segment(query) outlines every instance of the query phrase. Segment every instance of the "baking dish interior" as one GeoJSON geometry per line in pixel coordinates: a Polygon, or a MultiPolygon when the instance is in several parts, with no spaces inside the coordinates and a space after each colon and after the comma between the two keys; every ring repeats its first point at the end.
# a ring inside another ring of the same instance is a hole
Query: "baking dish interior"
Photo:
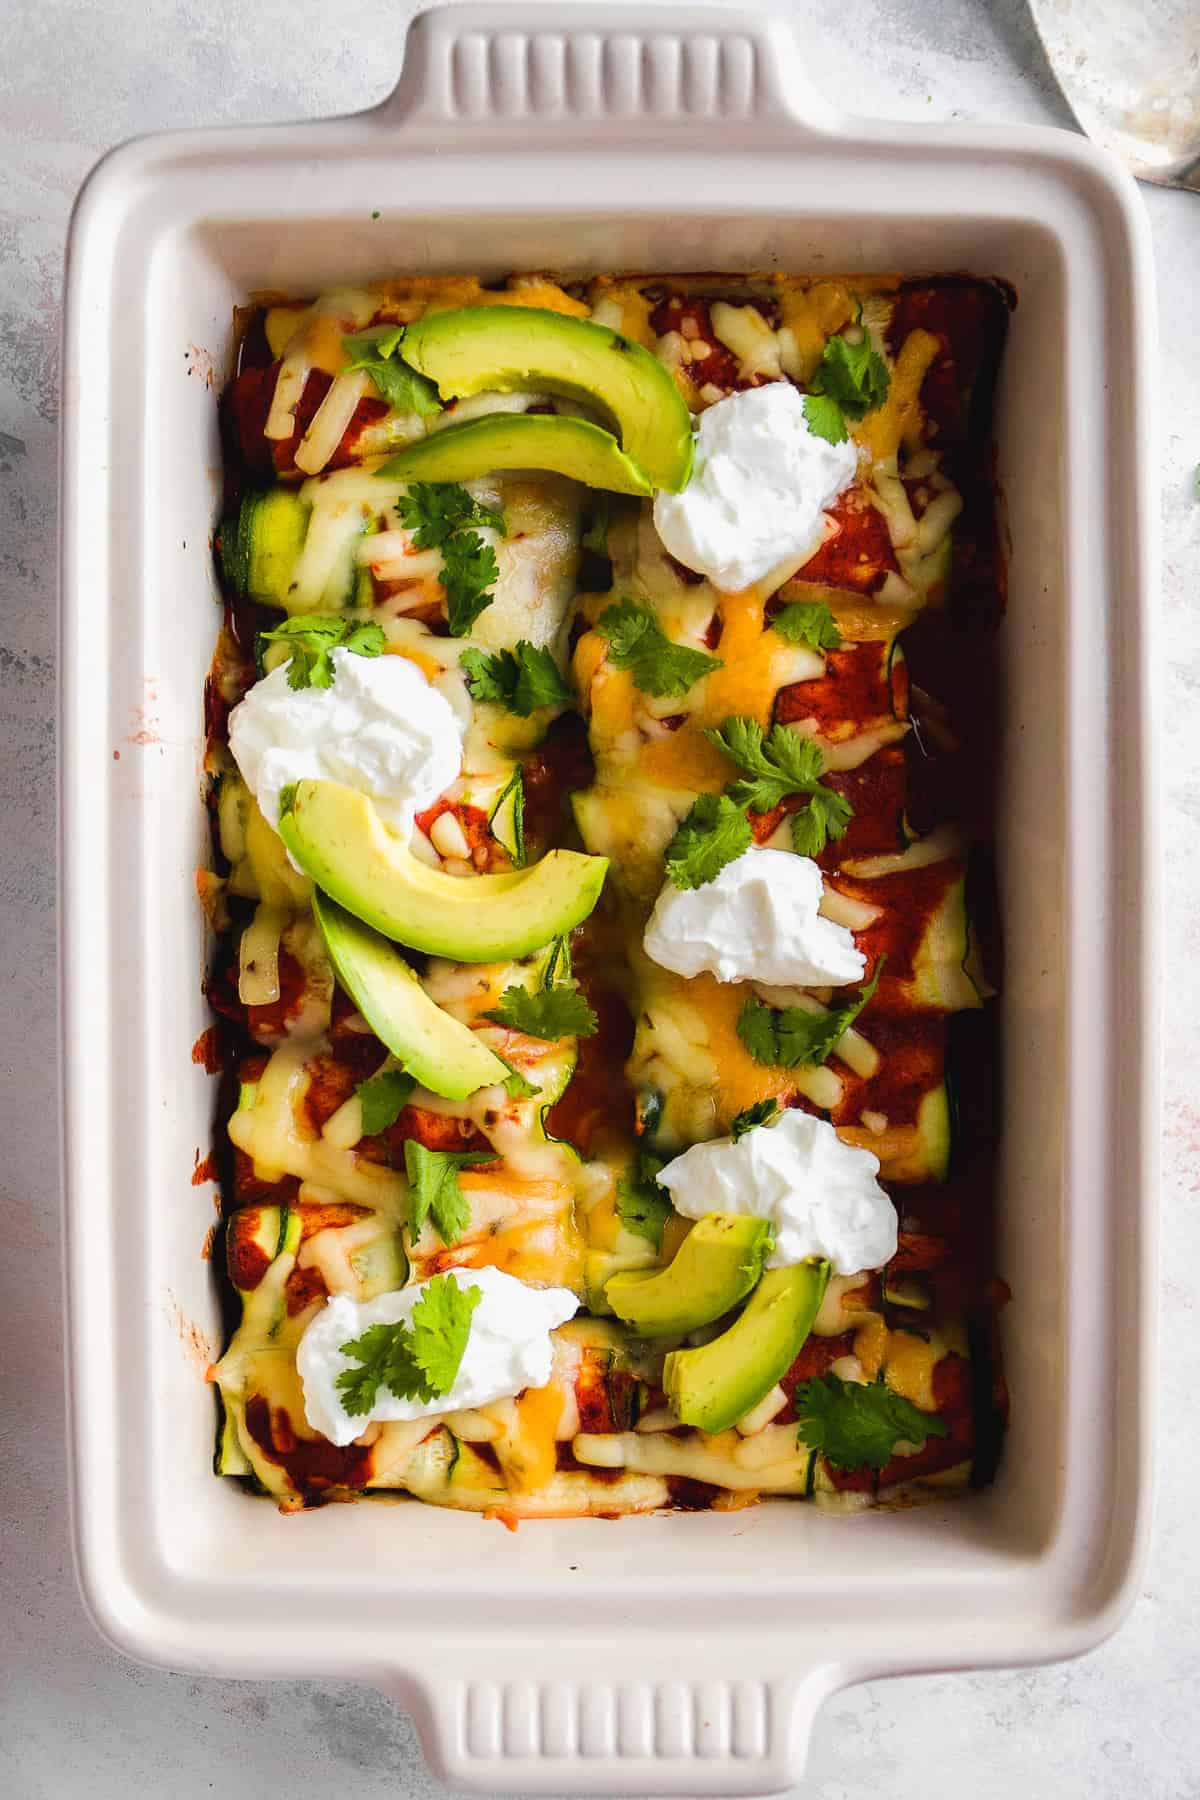
{"type": "MultiPolygon", "coordinates": [[[[1002,871],[1016,861],[1023,879],[1007,884],[1004,907],[1010,963],[1004,1005],[1011,1059],[1005,1085],[1021,1129],[1007,1132],[1004,1192],[1014,1183],[1045,1198],[1036,1209],[1004,1207],[1005,1235],[998,1267],[1020,1273],[1008,1349],[1019,1407],[999,1492],[970,1506],[946,1505],[937,1535],[1026,1554],[1046,1541],[1057,1503],[1057,1479],[1031,1447],[1062,1436],[1062,1305],[1056,1277],[1061,1265],[1061,1208],[1058,1202],[1062,1096],[1044,1074],[1063,1065],[1061,993],[1052,1001],[1062,974],[1058,930],[1064,895],[1063,747],[1053,734],[1061,719],[1062,646],[1045,635],[1058,625],[1039,601],[1047,570],[1061,586],[1062,520],[1053,496],[1059,407],[1046,404],[1047,391],[1060,384],[1044,350],[1059,334],[1048,321],[1061,320],[1062,286],[1052,247],[1034,230],[1025,244],[1007,242],[1003,268],[980,246],[949,254],[949,267],[1003,273],[1020,292],[999,421],[1014,544],[1012,616],[1004,643],[1027,636],[1028,594],[1039,596],[1037,674],[1011,683],[1012,697],[1038,720],[1039,751],[1028,771],[1010,761],[1029,740],[1028,714],[1016,719],[1000,760],[1001,790],[1019,818],[1030,810],[1019,794],[1022,779],[1038,783],[1037,834],[1007,832],[999,852],[1002,871]],[[1035,992],[1038,1005],[1022,1007],[1022,997],[1035,992]],[[1040,496],[1036,513],[1029,503],[1030,486],[1040,496]],[[1037,416],[1037,434],[1020,423],[1037,416]]],[[[369,233],[364,244],[322,220],[286,232],[286,250],[265,221],[230,230],[210,225],[180,247],[178,305],[197,314],[185,324],[164,292],[160,312],[165,336],[151,359],[169,373],[190,342],[210,350],[219,381],[227,370],[232,306],[252,292],[275,288],[296,296],[362,271],[376,277],[392,267],[421,273],[480,269],[480,259],[442,219],[407,221],[393,262],[369,233]],[[212,292],[202,317],[194,284],[201,271],[212,292]]],[[[757,238],[737,219],[710,220],[688,232],[668,218],[640,221],[641,239],[622,218],[589,220],[583,258],[577,220],[561,218],[489,220],[484,279],[528,266],[593,272],[596,268],[662,266],[662,245],[670,244],[670,263],[684,271],[711,260],[714,240],[724,246],[715,266],[810,268],[821,233],[814,222],[763,221],[757,238]]],[[[171,716],[198,721],[199,671],[212,646],[216,591],[203,543],[213,523],[213,495],[200,478],[220,457],[214,431],[215,395],[206,392],[190,435],[205,434],[204,453],[194,459],[186,500],[179,444],[184,437],[172,406],[156,416],[148,466],[164,473],[150,508],[159,525],[159,591],[177,596],[147,663],[179,699],[171,716]]],[[[845,1526],[808,1508],[780,1504],[740,1519],[737,1542],[746,1574],[775,1569],[780,1555],[825,1558],[845,1535],[845,1526]]],[[[520,1560],[526,1575],[531,1557],[553,1569],[586,1553],[619,1567],[629,1554],[611,1525],[525,1526],[520,1560]]],[[[185,1307],[178,1289],[180,1263],[196,1258],[197,1223],[207,1225],[199,1194],[190,1204],[191,1245],[177,1211],[165,1219],[162,1265],[188,1318],[202,1317],[209,1335],[219,1332],[205,1270],[185,1307]]],[[[159,827],[163,852],[178,870],[170,891],[186,893],[188,865],[203,854],[203,833],[164,795],[159,827]]],[[[427,1516],[406,1505],[402,1519],[387,1509],[367,1527],[379,1553],[406,1567],[427,1516]]],[[[440,1517],[428,1523],[440,1542],[452,1535],[455,1562],[467,1580],[476,1554],[494,1568],[498,1547],[473,1519],[440,1517]]],[[[926,1542],[932,1519],[859,1521],[855,1531],[855,1560],[869,1561],[874,1547],[890,1563],[897,1528],[926,1542]]],[[[222,1486],[238,1520],[221,1526],[221,1559],[253,1555],[244,1534],[257,1535],[265,1508],[222,1486]]],[[[681,1517],[649,1526],[670,1532],[673,1573],[692,1548],[707,1560],[713,1533],[681,1517]]],[[[204,1145],[213,1085],[198,1074],[188,1082],[188,1128],[194,1142],[204,1145]]],[[[166,1026],[197,987],[195,964],[157,985],[166,1026]]],[[[209,1393],[187,1403],[197,1428],[190,1473],[204,1467],[212,1418],[209,1393]]],[[[187,412],[194,415],[197,381],[173,383],[187,412]]],[[[337,1514],[337,1533],[360,1533],[359,1512],[337,1514]]],[[[291,1538],[313,1530],[312,1519],[282,1525],[291,1538]]],[[[153,1414],[174,1419],[183,1392],[153,1414]]],[[[894,226],[886,266],[896,266],[900,247],[894,226]]],[[[181,1531],[191,1557],[198,1547],[191,1526],[181,1531]]],[[[182,1173],[192,1166],[186,1147],[174,1154],[182,1173]]],[[[177,1494],[166,1511],[181,1533],[177,1494]]],[[[842,265],[844,256],[831,247],[822,262],[842,265]]],[[[176,1466],[176,1478],[190,1490],[187,1466],[176,1466]]],[[[193,1037],[206,1023],[198,1010],[193,1037]]]]}
{"type": "MultiPolygon", "coordinates": [[[[1105,1320],[1122,1302],[1112,1253],[1122,1209],[1136,1206],[1099,1128],[1090,1147],[1082,1123],[1105,1117],[1107,1065],[1090,1065],[1109,924],[1087,908],[1110,852],[1112,777],[1084,761],[1108,742],[1112,619],[1102,591],[1086,635],[1071,624],[1089,568],[1079,540],[1080,483],[1105,478],[1076,460],[1106,429],[1072,311],[1068,203],[1058,224],[1010,205],[967,211],[968,176],[931,211],[905,212],[902,194],[850,212],[814,166],[803,181],[776,179],[774,204],[717,202],[690,213],[644,195],[633,213],[578,197],[557,211],[517,206],[498,166],[480,214],[405,210],[426,189],[398,163],[390,184],[308,214],[302,166],[276,177],[279,206],[253,214],[238,202],[227,170],[229,206],[174,207],[147,192],[124,262],[116,234],[115,298],[126,319],[112,358],[112,517],[123,521],[107,566],[112,612],[96,625],[97,667],[107,679],[105,722],[88,740],[104,764],[113,880],[107,924],[115,977],[109,994],[114,1069],[111,1267],[96,1272],[119,1323],[84,1388],[112,1401],[81,1428],[119,1447],[109,1486],[86,1497],[95,1533],[108,1521],[130,1591],[230,1627],[224,1667],[237,1669],[236,1622],[268,1607],[273,1624],[303,1624],[334,1596],[366,1628],[460,1606],[472,1621],[502,1623],[514,1597],[578,1618],[581,1605],[618,1616],[659,1590],[675,1624],[711,1605],[714,1588],[800,1627],[827,1595],[844,1621],[860,1606],[902,1647],[913,1608],[959,1622],[929,1660],[1000,1657],[1005,1634],[972,1649],[963,1595],[1015,1620],[1057,1581],[1069,1612],[1123,1553],[1135,1500],[1120,1470],[1122,1378],[1105,1320]],[[209,1019],[200,986],[208,947],[193,878],[209,847],[202,796],[202,687],[220,617],[209,546],[220,503],[216,394],[227,373],[233,307],[254,292],[300,293],[396,273],[770,268],[807,272],[882,269],[1003,276],[1018,294],[998,397],[999,474],[1011,537],[1008,616],[1000,639],[999,874],[1006,951],[998,1267],[1014,1288],[1003,1331],[1014,1418],[995,1487],[969,1500],[844,1519],[784,1501],[733,1514],[528,1523],[513,1537],[478,1517],[381,1500],[292,1518],[210,1474],[216,1410],[203,1368],[222,1340],[217,1281],[202,1251],[214,1220],[212,1184],[191,1177],[209,1149],[215,1084],[191,1054],[209,1019]]],[[[181,1639],[177,1661],[205,1661],[181,1639]]]]}

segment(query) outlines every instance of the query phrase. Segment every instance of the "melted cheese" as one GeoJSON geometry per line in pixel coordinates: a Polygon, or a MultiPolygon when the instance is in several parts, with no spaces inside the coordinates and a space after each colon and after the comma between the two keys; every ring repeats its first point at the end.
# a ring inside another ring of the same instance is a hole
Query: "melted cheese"
{"type": "Polygon", "coordinates": [[[602,278],[592,285],[592,320],[620,332],[649,350],[655,349],[656,337],[650,322],[652,304],[633,282],[612,281],[602,278]]]}
{"type": "Polygon", "coordinates": [[[447,1267],[494,1267],[518,1279],[534,1283],[582,1288],[584,1245],[574,1218],[574,1188],[563,1181],[516,1181],[508,1171],[462,1170],[459,1184],[469,1209],[469,1222],[459,1239],[449,1249],[429,1222],[415,1242],[408,1244],[414,1275],[423,1278],[447,1267]]]}
{"type": "Polygon", "coordinates": [[[754,590],[721,596],[722,635],[716,652],[723,664],[693,690],[699,702],[689,710],[693,725],[720,725],[733,714],[755,717],[765,728],[769,724],[778,688],[794,678],[791,648],[780,633],[770,630],[764,622],[764,602],[754,590]]]}
{"type": "Polygon", "coordinates": [[[315,1233],[303,1242],[297,1257],[298,1267],[315,1269],[320,1275],[329,1294],[346,1293],[358,1302],[373,1297],[355,1267],[352,1259],[355,1252],[378,1240],[381,1227],[376,1217],[368,1216],[355,1224],[330,1226],[315,1233]]]}
{"type": "Polygon", "coordinates": [[[275,1182],[288,1174],[324,1187],[344,1199],[356,1202],[393,1217],[400,1217],[406,1206],[407,1183],[392,1171],[359,1158],[354,1152],[338,1149],[325,1140],[305,1135],[296,1113],[309,1082],[306,1065],[312,1045],[285,1045],[273,1053],[256,1088],[254,1105],[235,1111],[228,1126],[230,1140],[252,1158],[258,1179],[275,1182]]]}
{"type": "Polygon", "coordinates": [[[775,1492],[803,1492],[809,1456],[806,1448],[797,1448],[795,1426],[785,1427],[786,1445],[763,1432],[758,1439],[741,1440],[736,1430],[712,1436],[697,1431],[681,1437],[665,1433],[578,1434],[571,1447],[577,1460],[591,1466],[694,1479],[732,1490],[751,1488],[775,1492]],[[747,1468],[740,1457],[764,1437],[775,1460],[747,1468]]]}
{"type": "Polygon", "coordinates": [[[864,1287],[861,1273],[844,1276],[833,1274],[829,1279],[823,1299],[812,1329],[813,1334],[820,1337],[836,1337],[856,1325],[869,1321],[876,1316],[864,1302],[870,1290],[864,1287]]]}
{"type": "Polygon", "coordinates": [[[781,325],[790,331],[795,342],[797,363],[795,374],[807,386],[820,362],[828,336],[841,329],[854,317],[854,301],[849,287],[839,281],[824,281],[810,284],[785,279],[779,291],[781,325]]]}
{"type": "Polygon", "coordinates": [[[667,1121],[684,1137],[702,1141],[719,1134],[736,1113],[762,1100],[800,1093],[825,1110],[834,1108],[841,1100],[844,1087],[834,1071],[826,1067],[770,1068],[752,1059],[735,1030],[748,991],[740,984],[720,983],[707,973],[688,980],[660,970],[643,988],[643,1016],[639,1023],[631,1068],[646,1074],[652,1085],[666,1086],[668,1096],[667,1121]],[[669,1091],[681,1082],[692,1094],[677,1096],[669,1091]]]}
{"type": "Polygon", "coordinates": [[[939,338],[919,328],[909,334],[902,345],[892,370],[888,397],[883,406],[868,414],[853,430],[853,437],[877,463],[896,455],[902,443],[914,449],[919,446],[921,421],[919,398],[921,386],[939,348],[939,338]]]}
{"type": "Polygon", "coordinates": [[[685,726],[665,737],[647,742],[638,757],[638,776],[655,787],[686,789],[695,792],[720,792],[731,779],[731,769],[727,758],[699,731],[685,726]]]}
{"type": "Polygon", "coordinates": [[[500,1434],[494,1441],[496,1453],[508,1485],[516,1493],[535,1492],[545,1487],[555,1476],[558,1429],[564,1410],[562,1392],[552,1381],[547,1387],[527,1390],[515,1399],[497,1403],[482,1410],[502,1426],[500,1434]]]}
{"type": "Polygon", "coordinates": [[[928,1340],[912,1332],[897,1330],[891,1333],[884,1374],[888,1386],[923,1411],[936,1411],[937,1405],[933,1383],[934,1370],[944,1351],[938,1332],[932,1333],[928,1340]]]}
{"type": "Polygon", "coordinates": [[[253,920],[243,933],[239,945],[239,966],[238,995],[243,1004],[249,1006],[272,1005],[280,999],[278,963],[281,937],[288,920],[288,914],[276,907],[262,903],[256,908],[253,920]]]}

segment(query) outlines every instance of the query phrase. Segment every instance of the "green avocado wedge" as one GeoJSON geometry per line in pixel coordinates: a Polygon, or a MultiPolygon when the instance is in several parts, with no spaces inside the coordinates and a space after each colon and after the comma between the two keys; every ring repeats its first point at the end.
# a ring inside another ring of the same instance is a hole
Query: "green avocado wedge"
{"type": "Polygon", "coordinates": [[[693,440],[689,411],[672,377],[648,350],[606,327],[541,309],[500,306],[432,312],[405,328],[403,360],[434,381],[444,401],[487,391],[535,391],[571,398],[595,408],[616,431],[623,451],[658,489],[675,492],[685,487],[692,468],[693,440]]]}
{"type": "Polygon", "coordinates": [[[714,1321],[737,1305],[757,1283],[773,1241],[768,1223],[758,1218],[713,1213],[702,1218],[687,1235],[669,1266],[647,1275],[644,1271],[615,1273],[606,1284],[605,1296],[614,1313],[642,1336],[678,1336],[714,1321]]]}
{"type": "Polygon", "coordinates": [[[827,1261],[815,1260],[766,1272],[740,1315],[724,1333],[703,1346],[669,1352],[664,1364],[663,1385],[670,1407],[681,1422],[712,1434],[728,1429],[755,1407],[786,1373],[808,1337],[826,1289],[830,1269],[827,1261]]]}
{"type": "Polygon", "coordinates": [[[607,859],[556,849],[528,868],[501,874],[458,877],[428,867],[385,828],[369,798],[354,790],[332,782],[304,780],[285,792],[278,832],[294,859],[325,894],[386,937],[420,951],[467,963],[496,962],[530,955],[585,920],[598,902],[608,868],[607,859]]]}
{"type": "Polygon", "coordinates": [[[506,1080],[510,1070],[470,1028],[440,1008],[425,991],[418,978],[395,945],[321,893],[313,896],[313,911],[338,978],[377,1037],[424,1087],[451,1100],[462,1100],[481,1088],[496,1085],[506,1080]]]}
{"type": "Polygon", "coordinates": [[[610,432],[577,418],[546,415],[502,413],[439,429],[395,456],[377,472],[381,477],[408,481],[461,482],[496,471],[518,469],[551,470],[590,487],[645,497],[653,494],[652,484],[635,462],[623,452],[610,432]]]}

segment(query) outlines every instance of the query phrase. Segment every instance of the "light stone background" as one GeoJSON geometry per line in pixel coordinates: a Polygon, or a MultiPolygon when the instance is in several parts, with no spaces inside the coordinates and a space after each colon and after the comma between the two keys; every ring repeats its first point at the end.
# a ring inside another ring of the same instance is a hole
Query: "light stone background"
{"type": "MultiPolygon", "coordinates": [[[[0,1414],[0,1793],[12,1800],[110,1800],[141,1792],[162,1800],[265,1800],[332,1789],[366,1800],[437,1795],[407,1720],[376,1694],[347,1685],[223,1683],[140,1669],[100,1645],[77,1601],[66,1529],[62,1437],[54,1061],[54,711],[57,352],[62,244],[73,194],[94,159],[117,139],[167,127],[280,120],[352,110],[383,98],[399,67],[408,0],[206,0],[7,0],[0,8],[0,1060],[0,1360],[5,1392],[0,1414]]],[[[881,1792],[930,1800],[1183,1799],[1200,1795],[1199,1550],[1193,1484],[1200,1473],[1194,1313],[1200,1293],[1200,1095],[1193,1075],[1200,1047],[1200,722],[1189,715],[1200,698],[1200,314],[1200,198],[1145,189],[1158,263],[1164,407],[1158,448],[1166,529],[1163,593],[1168,661],[1158,692],[1165,742],[1170,970],[1164,1208],[1164,1305],[1171,1329],[1163,1372],[1159,1524],[1143,1595],[1117,1639],[1082,1662],[1044,1670],[879,1683],[835,1697],[818,1721],[804,1794],[824,1800],[865,1800],[881,1792]]],[[[1018,0],[805,0],[794,9],[824,87],[855,110],[907,117],[1070,123],[1018,0]]]]}

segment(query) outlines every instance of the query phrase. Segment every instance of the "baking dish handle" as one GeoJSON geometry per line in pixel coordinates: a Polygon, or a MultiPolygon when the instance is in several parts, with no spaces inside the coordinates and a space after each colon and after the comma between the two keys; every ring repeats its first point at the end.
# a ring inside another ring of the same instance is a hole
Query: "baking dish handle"
{"type": "Polygon", "coordinates": [[[495,126],[519,123],[537,140],[547,135],[635,139],[643,127],[676,140],[701,133],[710,145],[712,124],[733,130],[739,120],[754,121],[757,142],[771,123],[814,135],[832,129],[837,116],[809,79],[794,30],[778,17],[735,9],[586,4],[552,9],[536,0],[498,0],[497,4],[450,5],[419,13],[410,26],[400,82],[374,115],[382,127],[404,134],[444,125],[468,140],[495,126]]]}
{"type": "Polygon", "coordinates": [[[775,1794],[791,1788],[803,1775],[812,1723],[821,1704],[846,1678],[828,1665],[756,1677],[762,1658],[714,1621],[712,1631],[698,1633],[696,1654],[688,1659],[666,1648],[658,1658],[635,1623],[621,1642],[590,1637],[584,1648],[544,1641],[533,1658],[511,1642],[497,1644],[491,1657],[473,1636],[460,1654],[436,1659],[411,1681],[400,1678],[381,1684],[415,1719],[427,1761],[442,1780],[461,1790],[479,1793],[717,1796],[775,1794]],[[713,1673],[689,1673],[700,1669],[711,1660],[713,1673]]]}

